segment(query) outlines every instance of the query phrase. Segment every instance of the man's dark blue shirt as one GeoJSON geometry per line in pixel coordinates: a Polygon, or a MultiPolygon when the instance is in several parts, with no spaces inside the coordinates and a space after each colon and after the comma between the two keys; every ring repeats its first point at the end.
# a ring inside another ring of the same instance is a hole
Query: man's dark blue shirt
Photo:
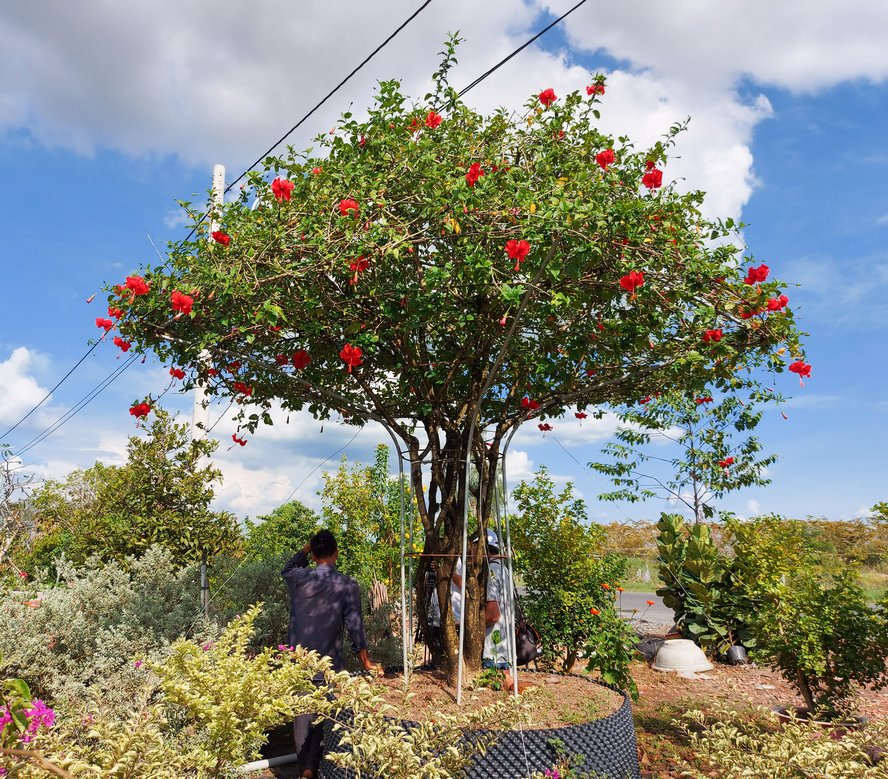
{"type": "Polygon", "coordinates": [[[290,645],[298,645],[332,659],[334,670],[342,670],[344,666],[342,651],[343,627],[347,629],[356,652],[367,648],[361,610],[360,590],[356,580],[339,572],[333,564],[318,565],[313,568],[308,567],[308,555],[303,551],[298,551],[288,562],[282,570],[282,575],[287,584],[290,594],[290,615],[288,637],[290,645]]]}

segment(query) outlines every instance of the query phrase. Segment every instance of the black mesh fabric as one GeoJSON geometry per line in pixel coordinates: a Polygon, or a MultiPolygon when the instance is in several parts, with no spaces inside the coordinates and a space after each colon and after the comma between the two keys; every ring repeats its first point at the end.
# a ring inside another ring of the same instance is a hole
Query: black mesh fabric
{"type": "MultiPolygon", "coordinates": [[[[583,757],[580,771],[598,779],[640,779],[634,724],[630,699],[623,691],[615,690],[623,695],[624,701],[619,710],[608,716],[582,724],[550,729],[504,731],[483,756],[478,756],[466,775],[467,779],[518,779],[536,771],[552,768],[556,758],[556,750],[551,742],[557,739],[562,755],[583,757]]],[[[326,759],[321,762],[320,779],[355,779],[355,773],[336,766],[326,759]]],[[[336,751],[339,741],[338,735],[328,723],[325,739],[325,751],[336,751]]],[[[587,679],[588,683],[611,687],[597,680],[587,679]]],[[[370,774],[362,771],[362,777],[372,778],[370,774]]],[[[473,734],[467,734],[464,738],[471,739],[473,734]]]]}

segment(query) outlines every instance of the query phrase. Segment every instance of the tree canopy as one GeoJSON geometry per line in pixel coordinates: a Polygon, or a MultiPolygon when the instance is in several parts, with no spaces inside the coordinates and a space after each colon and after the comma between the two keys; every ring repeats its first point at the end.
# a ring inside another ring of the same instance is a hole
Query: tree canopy
{"type": "MultiPolygon", "coordinates": [[[[110,290],[109,318],[96,323],[107,330],[119,325],[118,346],[153,351],[183,374],[186,388],[204,382],[210,393],[239,402],[244,430],[270,422],[273,403],[324,418],[337,413],[354,425],[377,419],[405,444],[428,552],[454,552],[459,542],[467,498],[463,462],[471,455],[486,487],[479,503],[482,524],[491,511],[495,468],[508,434],[524,420],[556,417],[567,410],[625,403],[667,388],[691,393],[730,389],[761,365],[808,374],[786,298],[764,263],[753,267],[732,220],[708,220],[701,213],[702,192],[683,193],[664,181],[664,166],[681,125],[675,125],[654,147],[639,152],[626,137],[611,138],[596,127],[607,90],[601,77],[562,97],[539,84],[520,113],[502,109],[483,116],[464,103],[446,81],[455,60],[452,39],[428,96],[411,102],[394,80],[382,83],[364,120],[346,112],[333,130],[317,137],[317,148],[266,159],[233,203],[207,209],[187,205],[194,221],[193,237],[171,246],[165,264],[147,267],[110,290]],[[432,464],[427,493],[423,491],[422,464],[432,464]]],[[[439,597],[444,603],[451,566],[442,559],[439,597]]],[[[131,409],[137,417],[150,412],[150,398],[131,409]]],[[[480,610],[466,611],[481,630],[480,610]]],[[[480,599],[480,587],[469,585],[469,598],[480,599]]]]}

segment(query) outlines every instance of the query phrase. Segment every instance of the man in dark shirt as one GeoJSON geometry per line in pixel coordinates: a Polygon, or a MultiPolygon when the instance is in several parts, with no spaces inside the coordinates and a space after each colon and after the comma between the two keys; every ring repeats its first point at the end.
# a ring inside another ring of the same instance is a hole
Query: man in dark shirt
{"type": "MultiPolygon", "coordinates": [[[[369,660],[363,624],[359,586],[353,578],[338,572],[335,564],[339,554],[336,540],[330,531],[322,530],[315,534],[310,541],[288,561],[281,573],[290,591],[290,614],[288,640],[291,645],[298,645],[332,659],[334,670],[343,670],[342,642],[343,628],[347,629],[354,648],[365,670],[376,673],[378,668],[369,660]],[[316,564],[314,568],[309,568],[309,551],[316,564]]],[[[313,714],[298,717],[294,726],[294,735],[303,777],[313,779],[317,774],[322,748],[322,726],[313,724],[313,714]]]]}

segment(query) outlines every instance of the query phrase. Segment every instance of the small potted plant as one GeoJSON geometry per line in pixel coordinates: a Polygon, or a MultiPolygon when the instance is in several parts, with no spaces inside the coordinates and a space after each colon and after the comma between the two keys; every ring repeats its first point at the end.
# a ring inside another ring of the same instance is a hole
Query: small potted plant
{"type": "MultiPolygon", "coordinates": [[[[756,657],[780,672],[799,692],[805,704],[805,708],[795,710],[794,716],[825,721],[832,726],[850,724],[858,687],[871,685],[877,689],[888,685],[888,604],[884,601],[874,609],[868,604],[863,589],[856,583],[853,570],[846,570],[831,576],[821,576],[807,569],[793,576],[767,600],[753,621],[758,645],[756,657]]],[[[783,717],[792,714],[784,710],[783,717]]]]}

